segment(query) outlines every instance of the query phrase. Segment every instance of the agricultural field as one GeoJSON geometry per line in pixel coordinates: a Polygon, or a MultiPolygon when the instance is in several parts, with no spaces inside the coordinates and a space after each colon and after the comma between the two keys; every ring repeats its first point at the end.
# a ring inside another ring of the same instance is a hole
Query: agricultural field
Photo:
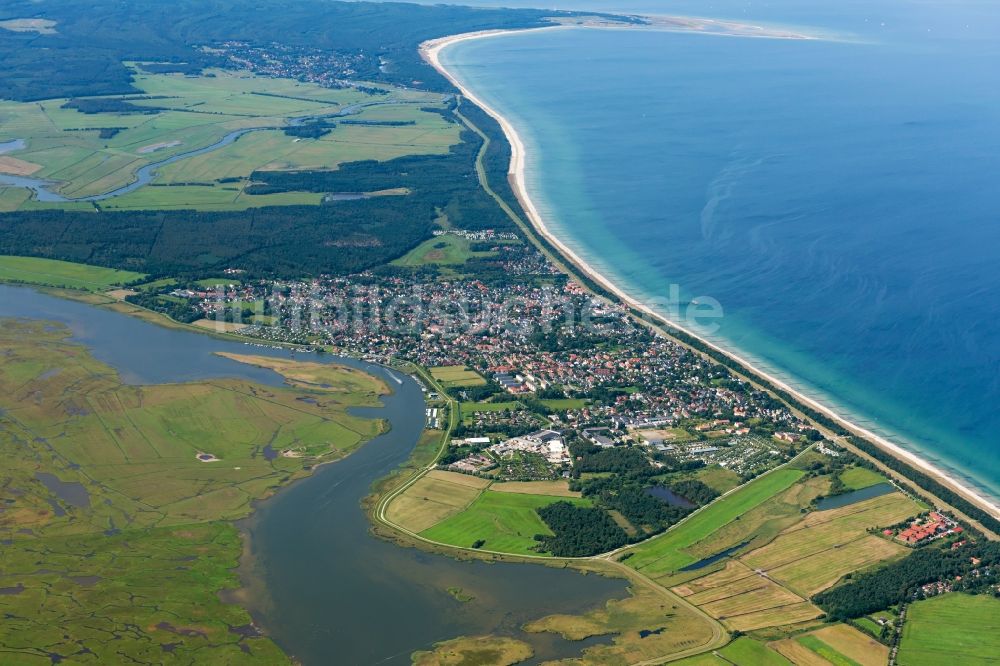
{"type": "Polygon", "coordinates": [[[590,506],[590,502],[584,499],[492,491],[486,490],[464,510],[421,532],[421,536],[433,541],[467,548],[482,540],[481,549],[517,554],[539,555],[534,538],[536,534],[552,534],[535,510],[557,501],[568,501],[581,506],[590,506]]]}
{"type": "Polygon", "coordinates": [[[626,561],[628,565],[653,578],[671,574],[685,566],[696,562],[699,558],[684,550],[704,539],[758,505],[790,487],[803,476],[803,471],[788,468],[784,468],[762,476],[743,487],[705,507],[661,536],[639,545],[629,552],[634,554],[626,561]]]}
{"type": "Polygon", "coordinates": [[[775,643],[774,648],[796,663],[830,663],[836,666],[883,666],[888,663],[889,655],[888,647],[859,631],[845,624],[836,624],[802,635],[775,643]]]}
{"type": "MultiPolygon", "coordinates": [[[[809,601],[812,595],[833,585],[845,575],[905,555],[906,548],[868,533],[869,528],[891,524],[918,513],[921,509],[914,501],[897,492],[831,510],[801,513],[829,484],[829,477],[812,477],[791,485],[758,503],[741,516],[696,544],[684,546],[688,538],[673,537],[678,548],[686,548],[689,555],[706,557],[733,548],[737,549],[720,563],[707,560],[704,570],[676,571],[658,576],[660,582],[673,586],[672,591],[723,623],[730,630],[746,631],[800,623],[820,617],[823,612],[809,601]]],[[[741,489],[716,504],[737,496],[746,489],[741,489]]],[[[639,571],[656,570],[647,564],[639,571]]],[[[788,650],[805,649],[797,643],[788,650]]],[[[683,523],[675,530],[682,531],[688,524],[683,523]]],[[[672,530],[663,539],[671,538],[672,530]]]]}
{"type": "Polygon", "coordinates": [[[101,267],[41,258],[8,256],[0,256],[0,282],[11,282],[49,286],[90,291],[106,291],[116,286],[143,278],[144,274],[101,267]]]}
{"type": "Polygon", "coordinates": [[[437,366],[429,369],[431,376],[447,388],[481,386],[486,384],[486,380],[479,374],[473,370],[468,369],[464,366],[437,366]]]}
{"type": "Polygon", "coordinates": [[[747,637],[740,637],[718,651],[726,662],[740,666],[790,666],[790,662],[781,655],[762,643],[747,637]]]}
{"type": "Polygon", "coordinates": [[[433,470],[421,478],[388,505],[386,516],[392,522],[412,532],[421,532],[459,513],[468,507],[491,482],[472,476],[441,470],[433,470]]]}
{"type": "Polygon", "coordinates": [[[766,571],[770,577],[802,595],[808,597],[834,584],[845,574],[904,555],[908,550],[903,546],[877,536],[868,534],[868,528],[893,524],[920,512],[920,507],[900,493],[896,492],[829,511],[816,511],[785,531],[770,543],[739,558],[751,568],[766,571]]]}
{"type": "Polygon", "coordinates": [[[900,666],[928,666],[948,663],[965,666],[995,664],[1000,650],[1000,600],[986,595],[975,596],[959,593],[949,593],[911,604],[907,610],[897,661],[900,666]]]}
{"type": "Polygon", "coordinates": [[[282,365],[291,385],[274,387],[233,379],[158,385],[124,385],[114,370],[91,357],[85,347],[68,342],[69,330],[42,322],[9,320],[0,324],[0,451],[4,460],[4,484],[1,488],[0,537],[5,543],[0,555],[0,611],[8,618],[0,639],[0,652],[19,651],[27,664],[90,650],[98,661],[117,664],[123,655],[159,655],[166,645],[178,659],[249,663],[286,663],[283,654],[267,639],[233,633],[230,628],[250,624],[250,616],[237,606],[222,604],[217,593],[238,583],[234,569],[242,548],[238,532],[228,521],[247,515],[253,502],[324,461],[340,458],[381,431],[380,422],[348,414],[350,407],[375,405],[388,388],[378,380],[346,369],[303,362],[282,365]],[[319,376],[329,388],[294,386],[319,376]]]}
{"type": "MultiPolygon", "coordinates": [[[[148,74],[136,64],[135,84],[145,95],[101,98],[113,101],[89,114],[66,106],[66,98],[30,103],[0,101],[0,142],[21,140],[24,146],[6,151],[0,162],[0,173],[26,175],[53,183],[50,189],[71,200],[109,193],[134,181],[140,168],[176,157],[176,161],[158,166],[152,184],[99,202],[103,208],[232,210],[264,205],[319,204],[323,195],[313,193],[245,194],[244,190],[254,170],[310,170],[333,169],[346,162],[372,159],[382,161],[408,155],[445,154],[459,139],[458,126],[426,108],[444,108],[442,95],[385,87],[387,95],[374,95],[354,88],[330,89],[292,80],[257,77],[246,73],[218,70],[196,77],[173,74],[148,74]],[[317,138],[287,136],[282,129],[298,119],[334,115],[330,132],[317,138]],[[225,143],[223,139],[242,129],[248,131],[225,143]],[[337,119],[348,115],[351,122],[337,123],[337,119]]],[[[9,188],[0,194],[0,210],[46,206],[66,206],[62,203],[37,204],[26,199],[24,190],[9,188]]]]}
{"type": "Polygon", "coordinates": [[[823,612],[802,597],[774,582],[764,575],[751,569],[739,561],[730,560],[721,571],[711,574],[671,589],[676,593],[720,621],[731,630],[749,631],[763,627],[798,622],[819,617],[823,612]]]}

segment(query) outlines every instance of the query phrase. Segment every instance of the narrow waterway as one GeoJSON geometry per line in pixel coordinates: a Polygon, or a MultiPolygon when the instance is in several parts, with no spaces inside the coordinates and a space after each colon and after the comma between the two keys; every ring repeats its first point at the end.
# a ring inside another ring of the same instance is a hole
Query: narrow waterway
{"type": "MultiPolygon", "coordinates": [[[[590,642],[572,643],[551,635],[529,635],[519,631],[523,622],[551,613],[577,613],[625,594],[625,582],[537,565],[470,563],[406,548],[374,538],[359,504],[373,482],[392,471],[409,456],[423,427],[424,401],[418,383],[407,377],[402,384],[387,382],[395,393],[384,399],[384,408],[365,409],[365,414],[389,420],[391,429],[342,461],[321,467],[313,476],[296,483],[261,504],[245,526],[251,537],[253,559],[246,568],[252,578],[250,608],[256,619],[283,648],[305,664],[410,664],[410,653],[455,636],[500,633],[531,642],[536,654],[532,662],[575,655],[590,642]],[[463,604],[447,591],[456,587],[475,598],[463,604]]],[[[227,375],[275,385],[282,381],[274,372],[233,362],[215,355],[219,351],[291,356],[289,351],[247,346],[194,333],[159,327],[124,315],[44,295],[30,289],[0,286],[0,317],[23,317],[61,322],[71,328],[74,339],[88,346],[96,357],[116,368],[129,383],[175,382],[227,375]]],[[[351,359],[314,357],[343,363],[386,377],[387,369],[351,359]]]]}
{"type": "Polygon", "coordinates": [[[105,193],[79,198],[70,198],[60,195],[55,190],[59,183],[23,176],[0,174],[0,185],[23,187],[31,190],[38,201],[50,203],[81,202],[95,202],[127,194],[151,182],[156,175],[158,169],[181,160],[211,152],[233,143],[244,134],[254,131],[273,128],[263,127],[259,128],[248,128],[230,132],[218,141],[208,146],[193,150],[176,154],[172,156],[146,165],[137,170],[135,180],[128,184],[105,193]]]}

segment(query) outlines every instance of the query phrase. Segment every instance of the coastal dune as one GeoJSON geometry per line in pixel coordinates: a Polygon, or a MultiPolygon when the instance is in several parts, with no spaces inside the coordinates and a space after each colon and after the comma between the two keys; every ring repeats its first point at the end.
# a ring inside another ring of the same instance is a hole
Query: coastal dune
{"type": "Polygon", "coordinates": [[[466,99],[478,106],[498,122],[511,146],[512,154],[508,175],[513,190],[536,232],[556,249],[582,273],[630,307],[647,315],[664,326],[681,332],[697,340],[707,347],[728,357],[750,372],[795,397],[798,401],[823,414],[851,432],[868,440],[934,478],[942,484],[994,516],[1000,519],[1000,505],[916,454],[853,422],[826,405],[794,388],[784,381],[763,370],[733,351],[723,348],[679,324],[664,317],[645,304],[629,294],[589,264],[555,235],[551,231],[528,193],[525,172],[527,155],[524,143],[510,121],[481,99],[442,64],[440,56],[443,50],[457,43],[473,40],[532,32],[565,29],[571,26],[556,25],[522,30],[492,30],[460,34],[427,41],[421,45],[420,51],[423,58],[457,88],[466,99]]]}

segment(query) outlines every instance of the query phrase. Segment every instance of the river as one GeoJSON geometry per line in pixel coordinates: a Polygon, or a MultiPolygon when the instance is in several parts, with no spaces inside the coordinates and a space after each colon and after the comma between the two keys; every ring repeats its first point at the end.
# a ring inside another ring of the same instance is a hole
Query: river
{"type": "MultiPolygon", "coordinates": [[[[212,152],[233,143],[245,134],[256,131],[282,129],[276,126],[264,126],[231,131],[212,144],[188,151],[178,153],[164,159],[152,162],[138,169],[132,182],[104,193],[83,197],[73,198],[60,195],[56,190],[60,183],[41,179],[0,173],[0,186],[22,187],[33,191],[36,201],[48,203],[96,202],[128,194],[152,182],[160,168],[182,160],[212,152]]],[[[367,108],[408,102],[392,99],[352,104],[332,113],[294,117],[288,119],[288,126],[297,126],[309,121],[329,117],[341,117],[354,115],[367,108]]],[[[0,142],[0,154],[11,153],[28,147],[24,139],[15,139],[10,141],[0,142]]],[[[352,193],[346,193],[347,198],[334,198],[329,201],[350,200],[352,193]]]]}
{"type": "MultiPolygon", "coordinates": [[[[253,558],[248,569],[251,613],[281,647],[305,664],[410,664],[410,653],[455,636],[495,633],[514,636],[532,644],[536,653],[533,662],[574,655],[591,642],[571,643],[551,634],[533,635],[519,631],[524,622],[552,613],[577,613],[626,594],[624,581],[536,565],[464,562],[403,547],[373,537],[359,504],[373,482],[389,473],[408,457],[423,427],[424,403],[418,383],[407,377],[403,383],[388,382],[395,392],[384,399],[384,408],[367,408],[363,413],[388,420],[391,428],[342,461],[321,467],[313,476],[291,485],[260,505],[244,525],[251,538],[253,558]],[[457,586],[475,599],[462,604],[446,590],[457,586]]],[[[280,376],[268,370],[240,364],[215,355],[219,351],[289,357],[290,351],[244,345],[195,333],[164,328],[121,314],[45,295],[27,288],[0,286],[0,317],[21,317],[61,322],[73,330],[73,339],[87,346],[95,357],[117,369],[124,381],[135,384],[189,381],[213,377],[238,377],[273,385],[281,384],[280,376]]],[[[315,356],[315,360],[336,361],[385,377],[386,368],[347,358],[315,356]]]]}

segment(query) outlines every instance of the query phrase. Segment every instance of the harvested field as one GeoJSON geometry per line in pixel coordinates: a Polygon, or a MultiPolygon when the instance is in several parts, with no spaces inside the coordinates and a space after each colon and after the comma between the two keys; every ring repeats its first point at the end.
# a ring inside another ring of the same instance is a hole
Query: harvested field
{"type": "Polygon", "coordinates": [[[8,156],[0,156],[0,173],[9,174],[19,176],[29,176],[42,168],[41,165],[32,163],[24,160],[8,156]]]}
{"type": "Polygon", "coordinates": [[[723,623],[732,630],[749,631],[766,627],[792,624],[812,619],[822,615],[822,611],[807,601],[782,607],[769,609],[728,618],[723,623]]]}
{"type": "Polygon", "coordinates": [[[902,556],[908,551],[905,547],[874,535],[868,535],[848,544],[808,556],[776,569],[770,571],[769,575],[802,595],[809,597],[833,585],[844,575],[890,559],[902,556]]]}
{"type": "Polygon", "coordinates": [[[387,519],[413,532],[421,532],[462,511],[476,499],[484,486],[467,483],[463,480],[484,481],[474,477],[435,470],[420,479],[390,503],[387,509],[387,519]],[[460,477],[458,482],[449,477],[460,477]]]}

